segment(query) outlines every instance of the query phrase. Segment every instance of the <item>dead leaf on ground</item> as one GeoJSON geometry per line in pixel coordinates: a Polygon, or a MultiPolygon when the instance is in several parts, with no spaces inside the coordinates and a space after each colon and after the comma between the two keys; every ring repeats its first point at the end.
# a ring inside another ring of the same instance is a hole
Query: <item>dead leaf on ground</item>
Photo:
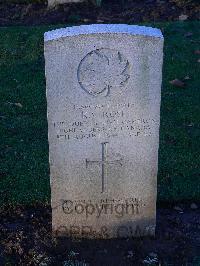
{"type": "Polygon", "coordinates": [[[82,21],[85,23],[88,23],[90,20],[86,18],[85,17],[82,21]]]}
{"type": "Polygon", "coordinates": [[[104,23],[104,20],[99,19],[98,18],[96,22],[99,23],[104,23]]]}
{"type": "Polygon", "coordinates": [[[183,36],[188,38],[192,36],[194,34],[192,32],[188,32],[184,34],[185,35],[183,36]]]}
{"type": "Polygon", "coordinates": [[[185,87],[185,83],[178,79],[175,79],[168,82],[174,86],[179,87],[185,87]]]}
{"type": "Polygon", "coordinates": [[[194,125],[194,123],[191,123],[186,126],[190,127],[193,127],[194,125]]]}
{"type": "Polygon", "coordinates": [[[8,102],[6,104],[12,105],[22,108],[24,106],[20,103],[16,103],[8,102]]]}
{"type": "Polygon", "coordinates": [[[184,80],[191,80],[191,79],[188,75],[184,77],[184,80]]]}
{"type": "Polygon", "coordinates": [[[21,103],[15,103],[15,106],[17,106],[21,108],[23,107],[21,103]]]}
{"type": "Polygon", "coordinates": [[[197,209],[198,209],[198,208],[197,204],[193,203],[191,203],[190,208],[194,210],[197,209]]]}
{"type": "Polygon", "coordinates": [[[183,213],[183,209],[182,208],[178,206],[174,206],[174,210],[178,211],[179,212],[183,213]]]}
{"type": "Polygon", "coordinates": [[[196,54],[200,55],[200,50],[196,50],[195,49],[194,54],[196,54]]]}
{"type": "Polygon", "coordinates": [[[188,15],[182,14],[179,16],[179,21],[184,21],[188,19],[188,15]]]}

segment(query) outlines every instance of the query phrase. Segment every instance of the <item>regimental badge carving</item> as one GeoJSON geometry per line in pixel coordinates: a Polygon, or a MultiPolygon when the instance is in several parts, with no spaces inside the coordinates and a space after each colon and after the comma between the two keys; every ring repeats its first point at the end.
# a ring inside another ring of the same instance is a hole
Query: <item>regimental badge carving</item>
{"type": "Polygon", "coordinates": [[[92,51],[85,56],[81,61],[79,65],[77,73],[78,81],[81,87],[84,91],[90,95],[95,96],[107,96],[115,90],[119,88],[123,88],[127,83],[130,77],[130,65],[127,59],[117,50],[103,48],[92,51]]]}

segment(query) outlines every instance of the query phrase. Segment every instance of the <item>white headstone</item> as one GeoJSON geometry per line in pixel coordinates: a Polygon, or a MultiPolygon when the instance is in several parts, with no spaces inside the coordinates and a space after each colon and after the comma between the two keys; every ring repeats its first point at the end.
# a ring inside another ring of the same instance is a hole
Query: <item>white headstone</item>
{"type": "Polygon", "coordinates": [[[155,235],[156,217],[157,169],[158,161],[160,110],[163,51],[163,37],[159,29],[147,27],[123,25],[88,25],[55,30],[45,33],[45,50],[48,116],[48,124],[52,205],[52,214],[53,232],[57,235],[61,235],[94,238],[132,237],[144,235],[155,235]]]}

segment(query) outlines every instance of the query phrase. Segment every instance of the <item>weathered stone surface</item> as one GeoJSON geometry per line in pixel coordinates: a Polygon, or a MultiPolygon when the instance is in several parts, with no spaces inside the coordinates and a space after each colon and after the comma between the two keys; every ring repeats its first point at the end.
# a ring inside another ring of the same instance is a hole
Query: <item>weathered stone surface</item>
{"type": "Polygon", "coordinates": [[[159,138],[160,104],[163,50],[163,38],[160,30],[145,27],[122,25],[89,25],[56,30],[45,33],[45,50],[48,114],[50,165],[52,200],[52,212],[53,232],[57,235],[106,238],[148,235],[153,235],[155,231],[156,217],[156,205],[157,173],[159,138]]]}

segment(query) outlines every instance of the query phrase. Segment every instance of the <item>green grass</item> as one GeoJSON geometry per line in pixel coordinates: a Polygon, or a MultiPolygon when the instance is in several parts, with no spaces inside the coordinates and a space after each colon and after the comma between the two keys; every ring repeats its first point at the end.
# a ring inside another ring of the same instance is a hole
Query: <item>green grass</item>
{"type": "MultiPolygon", "coordinates": [[[[1,121],[0,132],[1,137],[0,148],[0,204],[17,203],[30,204],[36,202],[50,202],[47,129],[43,46],[43,33],[55,27],[41,26],[43,27],[12,27],[0,29],[0,117],[1,121]],[[9,103],[21,103],[22,107],[9,103]]],[[[166,201],[196,200],[200,199],[200,184],[198,164],[200,158],[199,143],[200,129],[199,125],[200,115],[199,105],[200,99],[200,90],[199,85],[200,65],[197,61],[200,56],[195,55],[194,50],[200,49],[200,22],[165,23],[153,25],[163,29],[165,38],[165,50],[163,80],[161,115],[160,147],[159,156],[158,191],[158,199],[166,201]],[[191,79],[187,83],[187,88],[175,88],[168,82],[176,78],[181,79],[188,75],[191,79]],[[183,37],[188,31],[194,34],[189,38],[183,37]]]]}

